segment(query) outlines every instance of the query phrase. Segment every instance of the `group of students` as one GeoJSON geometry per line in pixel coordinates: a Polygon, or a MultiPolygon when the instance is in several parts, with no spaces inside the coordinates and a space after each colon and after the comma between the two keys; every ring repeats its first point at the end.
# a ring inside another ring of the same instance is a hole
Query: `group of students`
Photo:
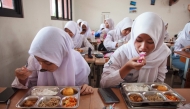
{"type": "MultiPolygon", "coordinates": [[[[112,39],[116,40],[123,36],[127,36],[130,32],[130,39],[127,44],[124,44],[117,49],[113,54],[107,63],[105,63],[100,83],[101,83],[101,87],[115,87],[124,82],[164,82],[165,77],[165,73],[167,73],[166,62],[167,64],[167,58],[171,52],[169,48],[164,44],[165,32],[165,26],[163,21],[157,14],[150,12],[145,12],[140,15],[136,18],[134,22],[129,18],[125,18],[117,25],[118,29],[113,29],[113,21],[107,18],[104,25],[108,24],[107,29],[101,32],[107,32],[106,42],[110,43],[111,47],[118,47],[117,43],[112,43],[108,40],[112,39]],[[146,52],[145,57],[139,57],[139,53],[146,52]],[[141,62],[137,62],[140,58],[141,62]]],[[[80,53],[73,49],[80,47],[86,42],[89,44],[86,39],[85,36],[81,35],[82,32],[85,27],[80,29],[79,25],[73,21],[68,21],[65,26],[63,30],[55,27],[45,27],[40,30],[35,37],[32,42],[30,48],[28,52],[30,55],[26,65],[22,67],[15,70],[15,74],[16,76],[12,84],[13,87],[24,89],[29,88],[33,86],[81,86],[81,94],[89,94],[93,93],[93,88],[88,85],[88,77],[90,73],[90,69],[89,66],[80,53]]],[[[82,22],[81,25],[85,24],[88,28],[87,23],[82,22]]]]}

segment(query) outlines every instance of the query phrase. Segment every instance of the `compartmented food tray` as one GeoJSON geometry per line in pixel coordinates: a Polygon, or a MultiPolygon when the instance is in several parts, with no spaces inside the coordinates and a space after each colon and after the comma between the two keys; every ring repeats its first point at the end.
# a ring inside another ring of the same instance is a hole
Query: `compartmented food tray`
{"type": "Polygon", "coordinates": [[[125,101],[128,108],[149,108],[177,108],[177,105],[186,101],[186,99],[176,92],[168,85],[165,83],[122,83],[121,86],[120,90],[123,97],[125,101]]]}
{"type": "Polygon", "coordinates": [[[29,89],[29,90],[24,97],[22,97],[16,105],[17,108],[76,108],[79,106],[80,96],[80,87],[78,86],[35,86],[29,89]]]}

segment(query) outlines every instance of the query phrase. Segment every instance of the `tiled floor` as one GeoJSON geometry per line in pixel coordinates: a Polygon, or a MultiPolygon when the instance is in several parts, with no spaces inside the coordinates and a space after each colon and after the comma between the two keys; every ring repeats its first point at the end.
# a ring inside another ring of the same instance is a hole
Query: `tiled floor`
{"type": "MultiPolygon", "coordinates": [[[[173,87],[171,85],[172,72],[170,69],[167,74],[166,72],[166,76],[165,83],[171,86],[172,88],[181,88],[181,81],[178,75],[176,74],[174,77],[173,87]]],[[[93,87],[97,87],[96,84],[97,81],[96,78],[97,75],[92,75],[97,73],[92,73],[91,76],[92,74],[91,79],[91,86],[93,87]]],[[[98,72],[97,67],[95,71],[96,72],[98,72]]]]}

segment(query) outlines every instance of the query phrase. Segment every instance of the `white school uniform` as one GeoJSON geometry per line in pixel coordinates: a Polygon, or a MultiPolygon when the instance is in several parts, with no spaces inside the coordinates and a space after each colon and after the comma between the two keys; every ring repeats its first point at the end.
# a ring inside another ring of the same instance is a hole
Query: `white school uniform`
{"type": "Polygon", "coordinates": [[[130,37],[130,32],[128,35],[124,36],[121,35],[121,31],[123,31],[123,30],[132,26],[132,21],[133,23],[132,19],[128,18],[126,18],[121,21],[123,22],[120,22],[116,29],[109,31],[104,41],[104,45],[107,50],[117,49],[116,48],[116,44],[120,42],[123,42],[121,43],[129,41],[130,37]]]}
{"type": "Polygon", "coordinates": [[[118,85],[122,82],[164,82],[165,77],[165,73],[167,72],[166,66],[167,60],[167,58],[170,54],[171,53],[169,48],[164,44],[164,33],[165,31],[164,24],[161,18],[157,15],[151,12],[145,12],[137,17],[132,25],[131,38],[128,43],[129,44],[125,44],[116,50],[109,60],[104,66],[102,77],[100,83],[101,83],[101,87],[113,87],[118,85]],[[123,80],[120,76],[119,70],[125,65],[127,61],[131,60],[132,58],[140,56],[139,55],[135,48],[134,43],[137,37],[143,33],[147,34],[153,39],[155,46],[154,51],[144,58],[146,58],[146,65],[143,66],[140,70],[136,70],[134,69],[130,71],[123,80]]]}
{"type": "Polygon", "coordinates": [[[34,86],[77,86],[85,84],[88,84],[88,76],[90,72],[90,69],[88,65],[84,59],[79,52],[75,51],[72,47],[72,41],[69,35],[62,30],[58,28],[54,27],[43,27],[37,34],[31,44],[29,51],[30,56],[28,60],[28,65],[27,69],[32,70],[39,70],[37,71],[33,71],[32,73],[27,80],[27,82],[25,86],[20,83],[19,82],[18,78],[16,77],[12,84],[12,88],[13,87],[24,89],[34,86]],[[55,64],[59,68],[53,72],[45,71],[47,72],[40,72],[41,66],[34,56],[37,56],[50,62],[55,64]]]}
{"type": "MultiPolygon", "coordinates": [[[[174,51],[181,51],[182,49],[183,48],[190,45],[190,23],[187,23],[184,28],[180,33],[176,41],[175,40],[174,51]]],[[[175,55],[177,55],[176,53],[175,55]]]]}
{"type": "Polygon", "coordinates": [[[74,48],[80,48],[85,52],[87,52],[89,47],[93,50],[94,50],[94,48],[91,44],[87,39],[87,38],[80,34],[79,29],[78,31],[77,25],[74,21],[71,21],[67,22],[64,28],[66,28],[70,30],[74,35],[73,37],[72,35],[72,39],[74,44],[74,48]]]}

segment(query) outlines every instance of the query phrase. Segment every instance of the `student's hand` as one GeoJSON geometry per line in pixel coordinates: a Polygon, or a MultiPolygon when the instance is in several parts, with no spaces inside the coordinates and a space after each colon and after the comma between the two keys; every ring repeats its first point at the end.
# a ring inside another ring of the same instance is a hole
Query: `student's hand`
{"type": "Polygon", "coordinates": [[[21,67],[23,68],[18,68],[15,70],[15,74],[18,79],[21,80],[25,80],[29,77],[32,72],[28,71],[29,70],[25,67],[21,67]]]}
{"type": "Polygon", "coordinates": [[[80,93],[81,95],[92,94],[94,91],[92,87],[87,85],[88,84],[84,84],[81,88],[81,92],[80,93]]]}
{"type": "Polygon", "coordinates": [[[146,61],[144,57],[137,57],[133,58],[126,63],[131,69],[133,69],[140,70],[145,64],[146,66],[146,61]],[[140,63],[139,63],[136,61],[140,59],[141,60],[143,61],[140,63]]]}

